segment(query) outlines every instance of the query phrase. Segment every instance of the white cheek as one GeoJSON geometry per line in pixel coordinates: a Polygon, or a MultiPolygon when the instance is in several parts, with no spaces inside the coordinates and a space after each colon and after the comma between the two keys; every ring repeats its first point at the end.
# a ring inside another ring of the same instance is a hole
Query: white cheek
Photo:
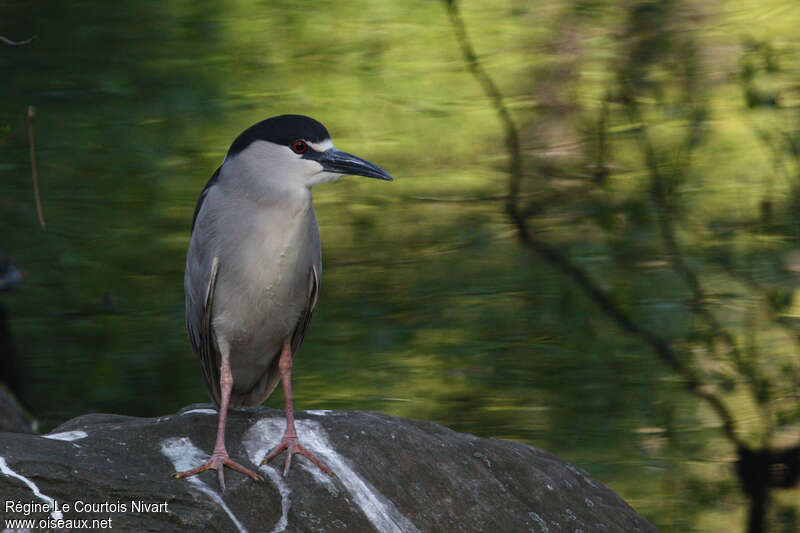
{"type": "Polygon", "coordinates": [[[342,174],[324,171],[322,169],[321,165],[315,163],[319,170],[313,175],[308,178],[307,185],[308,187],[312,187],[324,183],[337,180],[343,176],[342,174]]]}
{"type": "Polygon", "coordinates": [[[317,161],[309,159],[300,159],[305,165],[305,185],[308,187],[312,187],[324,183],[337,180],[342,177],[343,174],[325,171],[323,166],[317,161]]]}

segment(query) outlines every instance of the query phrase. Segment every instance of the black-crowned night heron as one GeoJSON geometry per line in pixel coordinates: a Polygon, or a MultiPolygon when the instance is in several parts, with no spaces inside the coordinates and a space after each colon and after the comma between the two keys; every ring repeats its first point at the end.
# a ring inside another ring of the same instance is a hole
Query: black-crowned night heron
{"type": "Polygon", "coordinates": [[[328,474],[332,471],[299,443],[294,423],[291,388],[292,358],[301,344],[317,301],[322,274],[321,245],[312,199],[312,187],[351,174],[392,181],[392,176],[376,165],[335,148],[325,127],[311,118],[298,115],[280,115],[255,124],[236,137],[223,162],[204,189],[195,210],[185,272],[186,321],[193,351],[200,357],[207,389],[219,407],[216,445],[208,462],[196,468],[175,474],[179,479],[210,469],[217,469],[220,485],[224,488],[224,465],[258,480],[260,476],[230,459],[225,447],[225,426],[228,407],[261,405],[282,379],[285,396],[286,428],[281,442],[266,455],[262,465],[286,450],[284,476],[288,473],[293,453],[303,455],[328,474]]]}

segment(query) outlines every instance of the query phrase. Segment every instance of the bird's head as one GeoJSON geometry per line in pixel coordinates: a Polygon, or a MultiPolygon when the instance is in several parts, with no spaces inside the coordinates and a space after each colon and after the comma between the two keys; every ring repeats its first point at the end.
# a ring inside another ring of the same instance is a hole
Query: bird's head
{"type": "Polygon", "coordinates": [[[281,115],[261,121],[240,134],[230,147],[223,165],[233,165],[250,175],[269,180],[277,180],[285,185],[311,187],[318,184],[335,180],[344,175],[355,175],[393,181],[392,177],[380,167],[361,158],[335,148],[325,127],[314,119],[300,115],[281,115]]]}

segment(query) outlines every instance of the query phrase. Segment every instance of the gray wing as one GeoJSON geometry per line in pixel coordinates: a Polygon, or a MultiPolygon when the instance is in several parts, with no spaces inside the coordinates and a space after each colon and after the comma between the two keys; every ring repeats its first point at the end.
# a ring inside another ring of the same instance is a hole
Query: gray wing
{"type": "Polygon", "coordinates": [[[310,322],[317,303],[320,285],[320,277],[316,266],[311,267],[309,277],[309,286],[308,303],[300,317],[292,338],[291,344],[292,354],[296,353],[303,341],[305,333],[310,322]]]}
{"type": "Polygon", "coordinates": [[[311,242],[315,243],[312,247],[312,259],[309,277],[307,299],[307,303],[299,319],[298,323],[292,336],[291,344],[292,354],[296,353],[302,343],[308,326],[310,322],[317,303],[321,285],[322,273],[322,263],[320,239],[318,229],[315,212],[312,207],[312,222],[309,226],[310,233],[309,237],[311,242]]]}
{"type": "Polygon", "coordinates": [[[198,354],[200,358],[207,389],[216,403],[220,405],[220,377],[221,357],[212,324],[214,295],[219,265],[216,255],[213,259],[204,301],[202,317],[198,330],[193,332],[193,325],[187,323],[194,352],[198,354]]]}
{"type": "MultiPolygon", "coordinates": [[[[220,369],[221,357],[212,325],[214,296],[219,264],[217,256],[212,258],[208,274],[199,271],[205,262],[199,257],[191,257],[192,254],[202,254],[207,252],[193,240],[190,244],[190,255],[187,259],[185,286],[186,296],[186,323],[192,351],[200,358],[207,390],[214,401],[220,404],[220,369]]],[[[192,232],[194,232],[201,211],[209,192],[218,182],[220,169],[217,170],[203,189],[195,209],[192,224],[192,232]]]]}

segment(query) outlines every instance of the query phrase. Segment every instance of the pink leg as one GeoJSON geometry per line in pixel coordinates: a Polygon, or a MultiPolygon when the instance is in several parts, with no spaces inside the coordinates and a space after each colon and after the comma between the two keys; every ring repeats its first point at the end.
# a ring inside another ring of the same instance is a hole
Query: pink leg
{"type": "Polygon", "coordinates": [[[233,380],[227,355],[223,355],[220,375],[221,397],[221,403],[219,407],[217,436],[215,446],[210,459],[202,465],[190,470],[173,474],[175,478],[182,478],[195,475],[206,470],[213,469],[217,471],[221,490],[225,490],[224,473],[224,466],[227,466],[258,481],[263,479],[262,477],[230,459],[225,446],[225,429],[228,407],[233,380]]]}
{"type": "Polygon", "coordinates": [[[287,340],[283,345],[279,362],[279,368],[281,375],[285,398],[286,414],[286,428],[281,442],[263,459],[262,464],[266,464],[286,449],[286,457],[283,473],[284,477],[288,475],[291,462],[292,455],[299,454],[306,457],[328,475],[333,475],[332,471],[299,443],[294,423],[291,384],[291,372],[293,356],[290,345],[287,340]]]}

